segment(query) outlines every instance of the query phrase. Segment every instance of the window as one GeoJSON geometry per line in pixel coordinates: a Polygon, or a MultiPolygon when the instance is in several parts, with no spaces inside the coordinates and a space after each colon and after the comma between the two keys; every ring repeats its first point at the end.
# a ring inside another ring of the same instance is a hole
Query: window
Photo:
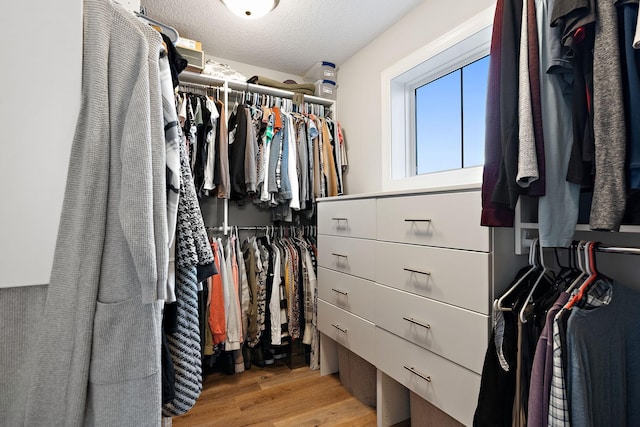
{"type": "Polygon", "coordinates": [[[383,121],[382,126],[382,190],[418,189],[457,186],[479,185],[482,181],[482,166],[484,159],[484,131],[490,43],[494,9],[489,8],[386,70],[382,74],[383,121]]]}
{"type": "Polygon", "coordinates": [[[489,57],[487,56],[415,89],[413,114],[415,115],[415,139],[410,143],[415,144],[415,175],[483,165],[483,158],[485,115],[489,57]]]}

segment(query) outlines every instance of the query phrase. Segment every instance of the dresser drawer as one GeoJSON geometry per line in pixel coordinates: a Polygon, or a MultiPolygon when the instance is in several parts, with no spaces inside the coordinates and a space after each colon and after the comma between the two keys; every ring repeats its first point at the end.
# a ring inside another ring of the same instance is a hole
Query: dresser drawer
{"type": "Polygon", "coordinates": [[[374,320],[376,325],[409,341],[481,374],[488,341],[489,317],[467,310],[458,308],[381,285],[375,285],[375,305],[381,309],[376,310],[374,320]]]}
{"type": "Polygon", "coordinates": [[[437,248],[423,246],[382,242],[376,242],[375,281],[388,286],[488,315],[490,311],[489,302],[489,253],[437,248]]]}
{"type": "Polygon", "coordinates": [[[318,296],[329,303],[368,320],[373,321],[374,313],[374,283],[370,281],[324,268],[319,266],[317,275],[318,277],[318,296]]]}
{"type": "Polygon", "coordinates": [[[320,235],[318,237],[318,265],[322,267],[368,279],[373,280],[375,275],[374,262],[375,264],[375,241],[371,240],[320,235]]]}
{"type": "Polygon", "coordinates": [[[364,319],[347,312],[328,303],[318,298],[318,327],[319,331],[338,343],[357,354],[370,363],[375,365],[375,325],[364,319]]]}
{"type": "Polygon", "coordinates": [[[367,238],[374,239],[376,236],[376,199],[358,199],[360,200],[324,201],[318,203],[318,234],[323,234],[350,237],[367,238]]]}
{"type": "Polygon", "coordinates": [[[473,418],[480,386],[480,375],[426,350],[380,328],[376,328],[376,364],[377,368],[457,420],[466,425],[472,425],[473,418]]]}
{"type": "Polygon", "coordinates": [[[481,204],[480,191],[467,192],[432,194],[413,196],[380,198],[377,202],[377,236],[379,240],[427,245],[449,248],[455,248],[489,252],[489,228],[480,226],[481,204]]]}

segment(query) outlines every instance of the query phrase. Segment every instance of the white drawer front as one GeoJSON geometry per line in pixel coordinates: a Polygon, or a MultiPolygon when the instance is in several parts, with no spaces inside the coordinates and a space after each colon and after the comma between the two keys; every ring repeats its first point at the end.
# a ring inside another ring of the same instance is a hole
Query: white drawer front
{"type": "Polygon", "coordinates": [[[318,329],[327,336],[360,356],[370,363],[375,365],[375,325],[371,322],[349,313],[318,298],[318,329]]]}
{"type": "Polygon", "coordinates": [[[488,315],[490,311],[489,302],[489,254],[480,252],[463,251],[414,245],[380,242],[376,243],[375,281],[379,283],[488,315]]]}
{"type": "Polygon", "coordinates": [[[409,342],[380,328],[376,328],[376,367],[440,409],[465,425],[472,425],[480,384],[481,376],[469,370],[409,342]],[[424,379],[420,375],[429,379],[424,379]]]}
{"type": "Polygon", "coordinates": [[[386,241],[410,243],[450,248],[455,248],[489,252],[489,228],[480,226],[481,204],[480,191],[467,192],[399,197],[389,197],[377,199],[377,239],[386,241]]]}
{"type": "Polygon", "coordinates": [[[376,325],[450,360],[481,374],[488,340],[489,317],[481,314],[458,308],[432,300],[380,285],[375,286],[375,305],[381,309],[376,310],[374,321],[376,325]]]}
{"type": "Polygon", "coordinates": [[[319,266],[318,271],[318,297],[334,305],[373,322],[374,312],[374,294],[373,290],[376,285],[370,281],[324,268],[319,266]]]}
{"type": "Polygon", "coordinates": [[[318,235],[318,262],[319,266],[364,278],[373,280],[375,275],[374,263],[375,261],[375,241],[371,240],[318,235]]]}
{"type": "Polygon", "coordinates": [[[320,202],[318,204],[318,233],[323,234],[350,237],[368,238],[373,239],[376,237],[376,199],[361,199],[359,200],[351,200],[320,202]]]}

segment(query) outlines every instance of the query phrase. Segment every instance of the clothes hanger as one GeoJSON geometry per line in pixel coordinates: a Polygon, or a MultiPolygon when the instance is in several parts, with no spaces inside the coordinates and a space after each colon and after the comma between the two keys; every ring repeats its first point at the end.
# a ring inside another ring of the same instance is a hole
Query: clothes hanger
{"type": "Polygon", "coordinates": [[[569,284],[573,283],[581,271],[577,269],[575,262],[575,257],[577,242],[572,242],[572,244],[567,248],[568,252],[567,260],[569,265],[563,265],[560,259],[558,248],[553,249],[554,252],[556,265],[560,268],[556,276],[554,287],[555,290],[561,289],[564,290],[569,287],[569,284]]]}
{"type": "Polygon", "coordinates": [[[579,285],[583,281],[585,276],[588,274],[586,268],[584,264],[584,257],[583,252],[587,243],[587,241],[582,240],[577,243],[575,250],[575,256],[578,266],[579,274],[569,286],[566,290],[567,293],[571,293],[575,287],[579,285]]]}
{"type": "Polygon", "coordinates": [[[177,30],[170,26],[153,19],[141,12],[134,11],[134,14],[142,21],[154,27],[158,27],[163,34],[167,35],[173,44],[175,45],[179,38],[179,34],[177,30]]]}
{"type": "Polygon", "coordinates": [[[513,311],[513,307],[505,306],[505,302],[506,298],[512,294],[515,290],[519,288],[521,284],[525,282],[525,280],[528,276],[539,268],[537,264],[536,257],[537,248],[539,241],[538,237],[531,241],[528,261],[531,268],[498,299],[494,300],[494,310],[502,311],[506,312],[513,311]]]}
{"type": "Polygon", "coordinates": [[[599,276],[595,263],[595,254],[598,242],[588,241],[586,252],[588,256],[585,263],[586,269],[589,274],[588,278],[585,281],[580,287],[578,292],[565,306],[565,308],[570,309],[578,302],[582,299],[586,291],[591,284],[594,283],[599,276]]]}
{"type": "Polygon", "coordinates": [[[554,271],[546,265],[544,260],[544,256],[543,247],[538,243],[540,264],[543,270],[538,277],[534,284],[531,288],[520,310],[519,315],[520,320],[523,324],[527,322],[525,315],[526,309],[529,304],[533,302],[533,296],[535,291],[542,280],[549,273],[554,271]]]}

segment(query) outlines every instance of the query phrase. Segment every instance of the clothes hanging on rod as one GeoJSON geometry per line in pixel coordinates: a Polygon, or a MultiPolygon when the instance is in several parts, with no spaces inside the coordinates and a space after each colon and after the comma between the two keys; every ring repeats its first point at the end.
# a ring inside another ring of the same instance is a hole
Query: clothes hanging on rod
{"type": "Polygon", "coordinates": [[[529,0],[507,1],[498,0],[496,7],[490,53],[489,87],[482,195],[482,224],[488,226],[512,226],[516,204],[521,194],[536,197],[541,244],[545,247],[567,246],[571,243],[577,222],[589,222],[591,229],[617,231],[622,223],[638,223],[636,203],[640,178],[635,166],[640,155],[640,133],[636,118],[638,108],[634,100],[640,96],[640,70],[637,65],[640,53],[631,46],[638,15],[638,3],[595,1],[584,7],[562,0],[553,2],[529,0]]]}
{"type": "Polygon", "coordinates": [[[200,327],[198,312],[198,284],[207,278],[218,273],[219,267],[214,264],[214,257],[208,242],[206,231],[198,203],[194,183],[178,118],[171,75],[167,58],[161,58],[161,83],[166,146],[168,216],[174,221],[174,227],[170,229],[170,248],[169,279],[167,283],[167,296],[163,316],[163,326],[169,357],[162,360],[163,372],[172,372],[174,375],[163,375],[163,416],[168,417],[184,414],[194,405],[202,389],[202,377],[200,327]]]}
{"type": "Polygon", "coordinates": [[[46,300],[33,342],[24,343],[26,348],[34,348],[29,372],[20,373],[26,384],[13,384],[14,390],[23,396],[22,407],[4,411],[2,424],[20,425],[159,425],[161,421],[161,377],[160,360],[162,304],[166,287],[169,253],[166,195],[166,170],[159,60],[161,36],[119,5],[109,1],[85,0],[83,6],[82,102],[71,148],[67,181],[51,277],[46,292],[46,300]]]}
{"type": "MultiPolygon", "coordinates": [[[[637,314],[640,293],[599,273],[596,264],[597,253],[613,253],[640,254],[640,248],[601,245],[595,242],[573,242],[569,250],[569,265],[563,266],[557,261],[555,277],[543,279],[548,283],[533,294],[531,291],[541,272],[539,261],[532,260],[539,273],[527,274],[530,266],[521,270],[511,286],[494,306],[494,326],[483,369],[480,392],[473,425],[488,426],[634,425],[640,422],[640,414],[635,403],[640,397],[640,389],[637,385],[640,375],[640,367],[633,363],[640,355],[640,318],[637,314]],[[518,316],[518,312],[526,314],[524,320],[518,316]]],[[[542,257],[543,252],[531,249],[542,257]]]]}
{"type": "Polygon", "coordinates": [[[231,199],[240,204],[253,203],[260,207],[272,210],[274,220],[292,221],[292,211],[305,212],[307,216],[313,215],[315,198],[344,194],[343,175],[348,166],[347,154],[343,133],[339,124],[329,117],[330,111],[323,105],[306,102],[298,107],[288,98],[259,93],[256,88],[241,90],[222,88],[229,103],[226,107],[217,99],[217,113],[211,111],[211,105],[203,96],[210,98],[213,87],[192,83],[183,83],[179,89],[188,89],[178,94],[179,111],[184,111],[184,131],[192,160],[193,173],[199,196],[211,195],[231,199]],[[228,120],[221,117],[225,110],[230,111],[228,120]],[[229,182],[218,182],[227,177],[227,164],[229,169],[229,182]],[[218,150],[228,149],[228,157],[218,150]],[[220,142],[227,136],[227,143],[220,142]],[[227,130],[221,130],[226,124],[227,130]]]}
{"type": "MultiPolygon", "coordinates": [[[[235,366],[234,372],[241,372],[253,363],[262,366],[273,362],[274,355],[282,352],[281,347],[294,342],[302,342],[308,349],[309,357],[308,363],[312,369],[319,369],[319,342],[316,317],[317,281],[316,250],[312,227],[270,227],[231,227],[231,233],[225,238],[212,238],[212,245],[222,264],[226,260],[228,268],[221,267],[221,275],[213,277],[206,282],[208,310],[204,315],[209,327],[207,334],[211,339],[205,338],[205,365],[210,366],[220,358],[233,358],[235,366]],[[255,232],[247,234],[240,245],[239,230],[250,230],[255,232]],[[232,357],[228,351],[235,351],[232,357]],[[235,312],[229,313],[229,307],[235,312]],[[226,287],[227,292],[220,291],[226,287]]],[[[208,228],[213,233],[223,231],[224,227],[208,228]]],[[[225,364],[231,371],[231,362],[225,364]]]]}

